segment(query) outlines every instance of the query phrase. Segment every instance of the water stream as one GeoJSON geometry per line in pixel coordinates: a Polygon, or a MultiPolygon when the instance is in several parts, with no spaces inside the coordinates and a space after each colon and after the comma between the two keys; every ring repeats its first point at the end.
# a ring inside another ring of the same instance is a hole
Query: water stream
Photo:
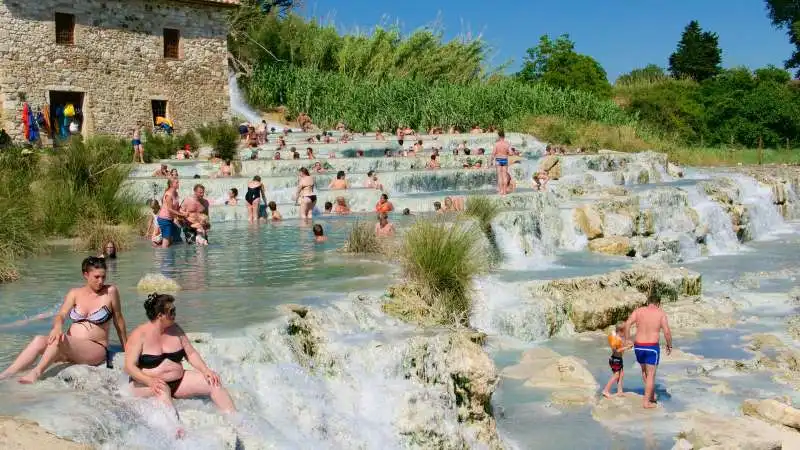
{"type": "MultiPolygon", "coordinates": [[[[237,434],[242,441],[280,449],[419,448],[480,448],[468,426],[460,421],[447,381],[419,382],[410,369],[427,349],[433,370],[446,370],[441,333],[404,324],[382,313],[379,298],[398,271],[395,263],[338,252],[355,217],[318,216],[330,240],[321,246],[313,244],[310,229],[291,219],[279,225],[247,225],[243,207],[213,205],[210,247],[177,246],[168,250],[154,249],[142,241],[111,265],[110,281],[120,288],[129,328],[144,321],[138,282],[146,274],[160,273],[176,280],[184,288],[178,295],[179,322],[188,332],[205,333],[197,346],[230,389],[241,413],[230,421],[219,416],[207,400],[177,402],[189,432],[186,439],[175,442],[164,414],[146,401],[131,398],[124,387],[125,375],[117,368],[72,368],[51,374],[33,387],[0,382],[0,413],[31,418],[60,435],[105,448],[234,448],[237,434]],[[318,346],[311,362],[299,355],[296,340],[287,330],[287,303],[310,306],[318,346]]],[[[515,364],[524,350],[542,345],[586,360],[599,383],[608,379],[606,343],[600,334],[574,335],[568,327],[550,339],[545,308],[531,299],[528,284],[533,281],[594,275],[632,266],[638,259],[588,252],[588,238],[575,220],[574,209],[583,203],[634,201],[651,221],[646,235],[632,237],[653,246],[653,255],[672,252],[669,262],[702,272],[705,293],[734,296],[755,319],[733,330],[718,330],[680,337],[679,347],[708,359],[747,359],[741,340],[747,333],[778,330],[793,307],[781,299],[796,283],[794,278],[777,277],[746,288],[734,284],[743,273],[790,270],[799,266],[797,224],[785,221],[772,203],[770,190],[747,177],[688,170],[685,180],[669,176],[659,156],[595,155],[565,157],[564,176],[546,192],[531,191],[529,179],[544,145],[529,137],[517,139],[531,157],[514,169],[520,189],[503,200],[505,209],[492,225],[504,258],[500,267],[476,281],[473,326],[489,335],[487,350],[499,369],[515,364]],[[748,239],[739,239],[729,212],[697,183],[724,175],[734,181],[744,213],[748,239]],[[587,190],[585,198],[563,194],[569,185],[587,190]],[[624,196],[607,190],[626,188],[624,196]]],[[[509,448],[672,448],[673,425],[642,425],[644,432],[613,431],[593,419],[589,407],[555,408],[544,390],[527,388],[521,381],[503,379],[492,401],[503,445],[509,448]]],[[[494,170],[462,169],[458,157],[444,157],[442,171],[428,171],[408,160],[377,157],[327,160],[334,168],[316,178],[322,186],[334,170],[345,170],[353,183],[360,183],[368,170],[377,170],[398,211],[408,206],[415,215],[433,215],[433,203],[446,197],[493,193],[494,170]]],[[[31,336],[48,332],[48,321],[18,322],[42,312],[53,312],[68,288],[80,284],[79,262],[84,255],[61,249],[25,262],[22,281],[0,286],[0,366],[5,366],[31,336]]],[[[217,169],[206,162],[181,162],[181,177],[200,175],[212,199],[221,198],[229,187],[242,187],[252,175],[263,173],[269,199],[278,202],[285,217],[297,215],[291,198],[298,162],[243,161],[242,177],[223,179],[207,177],[217,169]]],[[[666,410],[675,411],[703,404],[724,414],[733,414],[745,396],[779,394],[782,388],[765,375],[726,379],[736,392],[718,399],[696,380],[660,381],[666,410]]],[[[368,221],[379,192],[373,189],[319,190],[320,202],[342,195],[368,221]]],[[[143,166],[132,174],[130,186],[143,197],[151,197],[153,166],[143,166]]],[[[607,228],[634,234],[634,219],[622,210],[604,212],[607,228]]],[[[688,368],[679,364],[664,367],[664,380],[678,379],[688,368]]],[[[633,372],[625,386],[641,393],[641,381],[633,372]]],[[[401,232],[416,218],[392,216],[401,232]]],[[[363,139],[359,145],[381,148],[382,144],[363,139]]]]}

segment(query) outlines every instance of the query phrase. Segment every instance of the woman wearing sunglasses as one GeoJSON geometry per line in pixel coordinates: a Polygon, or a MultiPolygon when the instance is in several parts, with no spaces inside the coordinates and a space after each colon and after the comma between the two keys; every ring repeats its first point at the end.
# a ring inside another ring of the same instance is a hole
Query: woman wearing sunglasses
{"type": "Polygon", "coordinates": [[[226,413],[235,412],[234,404],[226,389],[222,387],[219,377],[216,373],[209,369],[200,355],[192,345],[183,330],[176,322],[175,298],[170,295],[152,293],[144,303],[145,312],[149,321],[136,328],[129,337],[125,350],[125,370],[131,376],[130,383],[133,394],[140,397],[155,397],[172,408],[172,398],[182,399],[208,395],[218,408],[226,413]],[[182,362],[185,358],[195,370],[184,370],[182,362]]]}

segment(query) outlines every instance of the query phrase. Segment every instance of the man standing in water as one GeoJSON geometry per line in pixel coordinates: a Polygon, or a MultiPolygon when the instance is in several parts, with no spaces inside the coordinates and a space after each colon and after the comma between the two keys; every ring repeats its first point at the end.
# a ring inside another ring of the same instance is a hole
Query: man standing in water
{"type": "Polygon", "coordinates": [[[494,147],[491,157],[492,161],[497,165],[497,184],[499,195],[506,195],[508,192],[509,181],[508,180],[508,158],[510,150],[510,146],[505,139],[505,135],[503,130],[498,130],[498,136],[499,138],[494,147]]]}
{"type": "Polygon", "coordinates": [[[637,361],[641,366],[644,386],[643,408],[656,408],[655,389],[655,380],[656,372],[660,359],[660,347],[659,342],[662,329],[666,342],[666,354],[670,355],[672,348],[672,338],[666,314],[660,307],[660,297],[650,292],[647,305],[637,308],[624,324],[623,340],[629,339],[631,327],[636,325],[636,336],[634,344],[634,350],[637,361]]]}
{"type": "Polygon", "coordinates": [[[184,232],[187,243],[193,243],[196,238],[196,232],[192,225],[193,225],[192,220],[197,218],[200,214],[208,216],[209,210],[209,203],[204,197],[205,189],[202,184],[196,184],[193,189],[193,196],[188,198],[183,202],[182,211],[187,217],[188,226],[184,227],[184,232]]]}

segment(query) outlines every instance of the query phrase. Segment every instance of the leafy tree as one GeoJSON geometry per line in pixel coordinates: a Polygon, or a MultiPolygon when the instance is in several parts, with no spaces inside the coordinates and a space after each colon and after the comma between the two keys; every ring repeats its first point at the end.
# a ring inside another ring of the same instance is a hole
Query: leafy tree
{"type": "Polygon", "coordinates": [[[785,61],[785,69],[796,69],[795,76],[800,78],[800,0],[766,0],[768,15],[774,26],[786,29],[790,42],[796,48],[789,59],[785,61]]]}
{"type": "Polygon", "coordinates": [[[665,81],[669,79],[669,77],[664,68],[654,64],[650,64],[645,67],[640,69],[633,69],[630,73],[621,75],[616,81],[616,85],[621,86],[625,86],[643,83],[655,83],[665,81]]]}
{"type": "Polygon", "coordinates": [[[697,21],[691,21],[686,27],[678,44],[677,49],[669,58],[669,68],[673,76],[678,79],[687,77],[699,81],[713,77],[721,71],[721,56],[722,52],[718,44],[718,37],[716,33],[704,32],[697,21]]]}
{"type": "Polygon", "coordinates": [[[593,58],[575,52],[574,44],[565,33],[554,41],[545,35],[540,38],[539,45],[528,49],[522,69],[515,75],[518,79],[528,82],[543,82],[557,87],[578,89],[596,94],[602,97],[611,97],[611,86],[607,79],[607,74],[600,64],[593,58]]]}

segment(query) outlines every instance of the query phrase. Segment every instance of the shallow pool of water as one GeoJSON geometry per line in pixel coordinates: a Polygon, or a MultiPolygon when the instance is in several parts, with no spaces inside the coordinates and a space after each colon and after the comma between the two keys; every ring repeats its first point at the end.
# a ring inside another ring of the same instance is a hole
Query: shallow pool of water
{"type": "MultiPolygon", "coordinates": [[[[137,283],[147,273],[159,273],[176,280],[184,289],[177,294],[177,307],[181,324],[187,331],[232,332],[250,324],[265,322],[278,315],[277,305],[291,303],[317,305],[351,292],[362,292],[386,288],[386,275],[394,269],[378,260],[346,255],[337,251],[342,245],[353,219],[341,217],[321,221],[329,238],[326,243],[314,244],[310,227],[300,227],[298,222],[290,221],[277,225],[269,224],[255,225],[239,222],[216,225],[212,231],[208,247],[177,245],[165,250],[140,243],[129,251],[121,252],[117,260],[110,262],[108,281],[120,287],[124,315],[130,328],[144,321],[143,302],[147,294],[136,291],[137,283]]],[[[55,311],[69,288],[81,286],[80,262],[87,255],[60,248],[48,255],[28,260],[23,268],[24,277],[18,282],[0,286],[0,366],[6,365],[22,343],[35,334],[46,333],[50,327],[50,319],[13,326],[13,322],[47,311],[55,311]]]]}

